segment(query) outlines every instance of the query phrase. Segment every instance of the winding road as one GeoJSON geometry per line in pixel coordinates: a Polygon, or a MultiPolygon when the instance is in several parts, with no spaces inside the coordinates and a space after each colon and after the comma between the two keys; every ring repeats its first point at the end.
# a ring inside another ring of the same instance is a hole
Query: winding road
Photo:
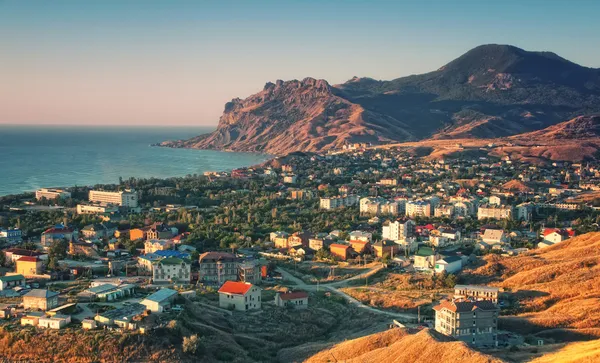
{"type": "Polygon", "coordinates": [[[363,303],[349,295],[337,289],[346,285],[349,281],[363,279],[372,275],[384,268],[383,265],[379,265],[365,272],[347,279],[330,283],[314,285],[306,283],[281,267],[277,267],[275,271],[280,272],[284,280],[292,281],[296,287],[309,291],[317,291],[320,289],[325,289],[342,297],[350,304],[369,311],[375,313],[389,316],[402,322],[413,323],[417,321],[417,314],[400,313],[377,309],[363,303]]]}

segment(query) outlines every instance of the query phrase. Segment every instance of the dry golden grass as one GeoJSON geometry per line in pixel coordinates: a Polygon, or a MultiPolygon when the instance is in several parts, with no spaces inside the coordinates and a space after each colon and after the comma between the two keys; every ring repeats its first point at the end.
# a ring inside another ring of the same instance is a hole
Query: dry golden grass
{"type": "Polygon", "coordinates": [[[425,294],[420,291],[400,291],[374,290],[366,288],[343,288],[342,291],[365,304],[376,307],[388,309],[407,310],[411,310],[415,309],[419,306],[427,305],[432,303],[431,294],[425,294]]]}
{"type": "Polygon", "coordinates": [[[506,258],[492,255],[485,257],[486,264],[466,274],[467,280],[482,281],[488,280],[513,292],[521,304],[521,317],[531,324],[542,329],[561,328],[582,329],[599,327],[600,323],[600,233],[589,233],[566,241],[554,246],[512,258],[506,258]]]}
{"type": "Polygon", "coordinates": [[[401,329],[394,329],[388,331],[349,341],[338,344],[330,349],[316,354],[304,362],[311,363],[342,362],[351,363],[392,363],[411,362],[415,363],[446,362],[493,363],[499,363],[503,361],[472,350],[465,344],[439,334],[434,331],[427,329],[414,334],[409,334],[401,329]]]}
{"type": "Polygon", "coordinates": [[[529,363],[591,363],[600,361],[600,340],[596,340],[594,341],[572,343],[557,351],[543,356],[533,360],[529,363]]]}

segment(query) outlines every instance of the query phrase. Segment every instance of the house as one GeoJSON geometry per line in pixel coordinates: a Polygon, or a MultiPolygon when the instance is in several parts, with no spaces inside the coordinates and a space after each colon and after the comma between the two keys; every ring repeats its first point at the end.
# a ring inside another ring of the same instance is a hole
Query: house
{"type": "Polygon", "coordinates": [[[482,236],[481,235],[481,240],[488,245],[501,245],[506,243],[510,240],[504,230],[487,228],[482,236]]]}
{"type": "Polygon", "coordinates": [[[42,260],[37,257],[29,257],[25,256],[20,258],[16,262],[16,273],[25,276],[24,277],[41,275],[43,271],[43,264],[42,260]]]}
{"type": "Polygon", "coordinates": [[[255,284],[261,282],[261,266],[256,263],[257,262],[251,261],[245,261],[247,262],[240,263],[238,267],[238,277],[241,282],[247,282],[255,284]]]}
{"type": "Polygon", "coordinates": [[[361,241],[370,242],[372,241],[372,233],[368,232],[360,231],[353,231],[349,233],[349,240],[361,241]]]}
{"type": "Polygon", "coordinates": [[[250,283],[226,281],[218,291],[219,295],[219,307],[241,311],[246,311],[250,310],[261,309],[261,289],[250,283]]]}
{"type": "Polygon", "coordinates": [[[147,231],[151,228],[149,227],[143,227],[145,228],[140,228],[130,229],[129,234],[130,240],[134,241],[137,240],[143,240],[147,239],[147,231]]]}
{"type": "Polygon", "coordinates": [[[293,307],[299,309],[304,309],[308,307],[308,298],[309,296],[307,292],[301,291],[297,291],[293,292],[280,292],[276,294],[275,299],[275,305],[279,307],[293,307]]]}
{"type": "Polygon", "coordinates": [[[559,243],[574,236],[575,235],[575,231],[571,229],[563,229],[549,228],[545,228],[542,232],[543,241],[537,247],[545,247],[550,246],[554,244],[559,243]]]}
{"type": "Polygon", "coordinates": [[[87,225],[81,229],[81,234],[82,234],[84,238],[89,239],[94,239],[92,240],[101,239],[107,237],[108,237],[108,233],[107,229],[103,224],[97,223],[93,224],[87,225]]]}
{"type": "Polygon", "coordinates": [[[298,246],[307,246],[309,245],[309,241],[310,235],[308,232],[295,232],[295,233],[288,237],[288,241],[287,248],[298,246]]]}
{"type": "Polygon", "coordinates": [[[45,310],[44,311],[52,309],[58,306],[58,299],[59,293],[47,290],[41,289],[34,289],[23,296],[23,309],[45,310]]]}
{"type": "Polygon", "coordinates": [[[48,254],[37,251],[24,249],[20,248],[10,248],[3,251],[7,259],[13,263],[17,263],[15,262],[22,257],[37,257],[41,260],[48,260],[48,254]]]}
{"type": "Polygon", "coordinates": [[[57,314],[53,316],[40,317],[38,321],[38,327],[40,327],[58,330],[63,328],[71,323],[71,315],[66,315],[57,314]]]}
{"type": "Polygon", "coordinates": [[[144,250],[145,254],[153,253],[157,251],[168,250],[173,248],[174,247],[174,243],[170,240],[162,239],[148,239],[144,244],[144,250]]]}
{"type": "Polygon", "coordinates": [[[21,318],[20,323],[23,326],[28,326],[26,325],[33,326],[38,326],[39,323],[39,319],[45,317],[45,313],[35,311],[37,312],[28,312],[21,318]]]}
{"type": "Polygon", "coordinates": [[[89,319],[84,319],[81,321],[82,327],[82,329],[87,330],[92,330],[97,328],[97,324],[95,320],[89,319]]]}
{"type": "Polygon", "coordinates": [[[351,257],[353,251],[351,246],[350,245],[346,245],[340,244],[334,243],[336,244],[332,244],[328,247],[330,248],[330,253],[334,256],[344,261],[351,257]]]}
{"type": "Polygon", "coordinates": [[[98,250],[98,246],[94,243],[83,242],[77,241],[71,241],[69,244],[69,248],[68,253],[72,256],[81,256],[93,258],[97,258],[100,256],[98,250]]]}
{"type": "Polygon", "coordinates": [[[20,229],[14,228],[10,228],[6,229],[0,228],[0,241],[4,241],[10,244],[17,244],[21,242],[22,240],[22,232],[20,229]]]}
{"type": "Polygon", "coordinates": [[[497,334],[497,328],[499,309],[495,304],[490,301],[482,300],[484,301],[443,301],[438,305],[433,308],[435,312],[435,330],[442,334],[453,337],[468,344],[478,347],[486,346],[493,347],[497,346],[498,341],[497,334]]]}
{"type": "Polygon", "coordinates": [[[151,253],[139,256],[137,260],[137,264],[139,269],[146,272],[152,272],[152,266],[155,261],[161,260],[165,258],[172,257],[183,259],[190,259],[190,254],[186,252],[182,252],[177,250],[160,250],[153,253],[151,253]]]}
{"type": "Polygon", "coordinates": [[[199,281],[206,283],[220,284],[226,281],[236,281],[238,277],[238,268],[240,263],[236,256],[230,253],[218,252],[205,252],[199,256],[199,281]]]}
{"type": "Polygon", "coordinates": [[[49,247],[53,243],[57,241],[61,241],[63,240],[70,241],[76,238],[76,234],[74,229],[68,227],[61,224],[55,226],[46,230],[42,233],[41,240],[41,244],[45,247],[49,247]]]}
{"type": "Polygon", "coordinates": [[[453,274],[460,271],[462,268],[462,259],[458,256],[445,256],[435,262],[435,272],[440,273],[445,272],[449,274],[453,274]]]}
{"type": "Polygon", "coordinates": [[[496,287],[481,286],[475,285],[455,285],[454,290],[454,299],[462,299],[483,300],[487,300],[491,301],[496,304],[498,301],[498,297],[500,289],[496,287]]]}
{"type": "Polygon", "coordinates": [[[420,270],[433,270],[435,267],[435,263],[439,256],[432,248],[424,247],[420,247],[414,257],[413,265],[415,269],[420,270]]]}
{"type": "Polygon", "coordinates": [[[152,266],[153,278],[153,283],[191,283],[191,262],[186,259],[182,259],[174,257],[169,257],[154,262],[152,266]]]}
{"type": "Polygon", "coordinates": [[[132,326],[131,322],[134,317],[142,315],[146,310],[146,306],[138,303],[133,303],[133,304],[125,306],[121,308],[106,311],[102,313],[97,314],[94,318],[95,321],[102,326],[109,326],[116,325],[123,328],[131,328],[132,326]]]}
{"type": "Polygon", "coordinates": [[[26,285],[26,281],[24,276],[21,274],[14,274],[10,275],[7,275],[0,277],[0,291],[8,289],[11,289],[15,287],[22,287],[26,285]]]}
{"type": "Polygon", "coordinates": [[[396,255],[400,249],[398,244],[388,239],[384,239],[373,244],[373,249],[377,257],[381,258],[385,255],[392,257],[395,253],[396,255]]]}
{"type": "Polygon", "coordinates": [[[359,240],[351,240],[349,241],[350,245],[355,252],[359,254],[368,253],[370,252],[370,243],[369,241],[359,240]]]}
{"type": "Polygon", "coordinates": [[[139,303],[143,305],[148,309],[153,312],[162,312],[171,307],[173,302],[177,298],[178,292],[171,289],[163,288],[148,296],[139,303]]]}
{"type": "Polygon", "coordinates": [[[171,227],[163,223],[154,223],[146,232],[146,239],[153,240],[170,239],[175,236],[179,233],[178,229],[175,227],[171,227]]]}

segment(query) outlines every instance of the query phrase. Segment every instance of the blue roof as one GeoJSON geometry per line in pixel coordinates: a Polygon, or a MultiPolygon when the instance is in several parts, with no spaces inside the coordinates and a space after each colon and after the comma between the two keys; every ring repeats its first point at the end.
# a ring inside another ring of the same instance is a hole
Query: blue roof
{"type": "Polygon", "coordinates": [[[181,252],[176,250],[160,250],[154,252],[154,255],[165,258],[169,257],[184,258],[189,258],[190,254],[185,252],[181,252]]]}

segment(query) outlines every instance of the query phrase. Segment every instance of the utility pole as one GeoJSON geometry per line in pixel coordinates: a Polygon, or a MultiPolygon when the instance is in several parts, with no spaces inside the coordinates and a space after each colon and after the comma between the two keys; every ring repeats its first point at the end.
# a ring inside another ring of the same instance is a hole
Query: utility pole
{"type": "Polygon", "coordinates": [[[420,304],[418,307],[418,323],[420,324],[421,317],[420,316],[420,304]]]}

